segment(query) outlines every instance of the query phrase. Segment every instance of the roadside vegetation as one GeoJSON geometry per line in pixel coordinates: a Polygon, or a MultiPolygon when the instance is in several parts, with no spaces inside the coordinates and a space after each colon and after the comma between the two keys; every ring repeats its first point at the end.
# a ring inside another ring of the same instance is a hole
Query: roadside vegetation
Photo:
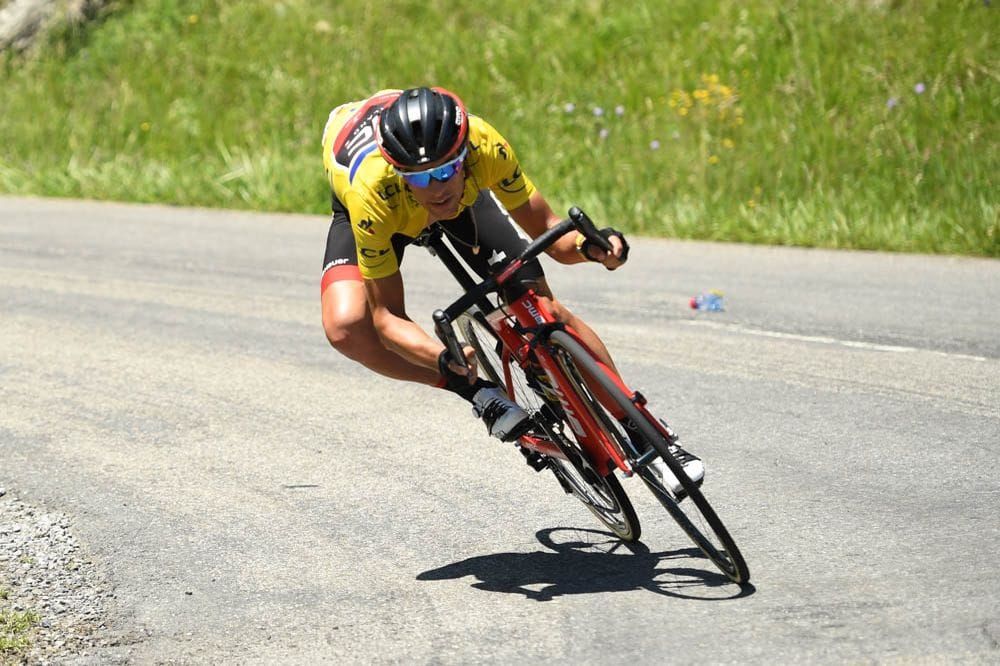
{"type": "MultiPolygon", "coordinates": [[[[32,611],[16,611],[0,607],[0,664],[12,663],[23,658],[27,651],[31,647],[30,633],[39,620],[38,615],[32,611]]],[[[6,601],[9,595],[8,590],[0,585],[0,601],[6,601]]]]}
{"type": "Polygon", "coordinates": [[[0,192],[315,213],[327,212],[328,196],[319,153],[319,136],[330,108],[384,87],[436,84],[452,89],[510,139],[528,172],[556,206],[581,205],[598,221],[646,235],[812,246],[1000,256],[1000,65],[998,3],[981,0],[633,0],[578,0],[571,2],[508,0],[273,1],[147,0],[111,3],[96,23],[57,31],[27,53],[0,55],[0,192]]]}

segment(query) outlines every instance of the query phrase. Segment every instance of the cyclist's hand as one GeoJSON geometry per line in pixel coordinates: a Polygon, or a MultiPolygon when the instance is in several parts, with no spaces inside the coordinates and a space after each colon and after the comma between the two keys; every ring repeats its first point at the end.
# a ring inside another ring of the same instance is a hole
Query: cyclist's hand
{"type": "Polygon", "coordinates": [[[600,263],[610,270],[614,270],[620,267],[627,261],[630,247],[623,234],[615,229],[609,227],[598,231],[612,245],[612,252],[607,252],[586,240],[579,244],[579,250],[588,260],[600,263]]]}
{"type": "Polygon", "coordinates": [[[627,261],[629,249],[629,245],[623,234],[611,228],[606,228],[601,230],[601,234],[605,237],[612,246],[612,253],[606,253],[601,263],[609,270],[614,270],[620,267],[627,261]]]}
{"type": "Polygon", "coordinates": [[[438,360],[439,370],[444,378],[451,384],[453,382],[466,382],[471,385],[475,383],[478,377],[478,367],[475,349],[469,345],[464,345],[462,350],[466,363],[468,367],[464,367],[459,363],[453,359],[447,349],[443,350],[440,354],[438,360]]]}

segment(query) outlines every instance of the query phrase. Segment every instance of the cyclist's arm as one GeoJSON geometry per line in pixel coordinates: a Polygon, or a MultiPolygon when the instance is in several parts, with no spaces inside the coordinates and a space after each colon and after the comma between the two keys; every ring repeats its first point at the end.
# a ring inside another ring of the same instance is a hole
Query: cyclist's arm
{"type": "Polygon", "coordinates": [[[444,348],[443,344],[430,336],[407,316],[404,305],[404,287],[401,275],[398,271],[389,276],[365,280],[366,289],[375,327],[385,345],[413,363],[427,368],[438,369],[438,357],[444,348]]]}
{"type": "MultiPolygon", "coordinates": [[[[536,190],[531,195],[526,203],[509,211],[516,223],[534,240],[549,228],[561,222],[561,218],[555,214],[540,192],[536,190]]],[[[553,259],[564,264],[572,264],[586,261],[577,249],[577,232],[571,231],[560,238],[546,251],[553,259]]],[[[616,268],[623,263],[616,258],[621,254],[622,245],[619,238],[612,236],[609,240],[613,249],[612,255],[608,256],[595,247],[592,251],[595,259],[609,268],[616,268]]]]}

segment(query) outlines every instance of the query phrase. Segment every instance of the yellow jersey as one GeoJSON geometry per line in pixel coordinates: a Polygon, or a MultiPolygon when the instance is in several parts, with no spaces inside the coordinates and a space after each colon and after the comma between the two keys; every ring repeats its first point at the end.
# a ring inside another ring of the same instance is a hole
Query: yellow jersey
{"type": "MultiPolygon", "coordinates": [[[[358,254],[358,266],[364,279],[373,279],[390,276],[399,270],[399,263],[391,239],[397,234],[414,239],[429,223],[428,213],[413,197],[409,187],[382,156],[375,142],[375,126],[380,110],[394,101],[400,91],[387,90],[377,93],[369,99],[340,105],[331,112],[323,133],[323,159],[326,175],[334,194],[348,211],[358,254]]],[[[502,135],[482,118],[469,115],[468,152],[464,169],[464,192],[461,198],[459,212],[474,204],[481,190],[490,189],[508,211],[525,204],[536,188],[521,169],[514,152],[502,135]]]]}

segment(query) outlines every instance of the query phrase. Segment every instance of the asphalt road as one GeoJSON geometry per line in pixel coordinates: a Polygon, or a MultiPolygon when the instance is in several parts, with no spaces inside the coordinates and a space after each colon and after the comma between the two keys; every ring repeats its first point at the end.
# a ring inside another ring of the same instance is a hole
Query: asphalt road
{"type": "MultiPolygon", "coordinates": [[[[708,466],[704,490],[744,550],[754,585],[731,586],[696,552],[637,481],[625,482],[645,526],[642,546],[629,551],[601,533],[595,520],[548,477],[531,471],[511,447],[490,439],[462,401],[433,389],[381,380],[328,349],[319,324],[319,272],[327,225],[324,218],[0,198],[0,484],[27,500],[70,515],[76,536],[115,586],[114,627],[138,638],[119,648],[129,662],[236,663],[998,663],[1000,657],[1000,312],[1000,261],[774,248],[636,239],[630,265],[613,274],[594,266],[546,266],[556,293],[601,332],[629,382],[642,390],[708,466]],[[725,313],[692,312],[686,299],[711,287],[725,291],[725,313]]],[[[447,274],[417,247],[405,259],[409,311],[419,322],[458,293],[447,274]]]]}

